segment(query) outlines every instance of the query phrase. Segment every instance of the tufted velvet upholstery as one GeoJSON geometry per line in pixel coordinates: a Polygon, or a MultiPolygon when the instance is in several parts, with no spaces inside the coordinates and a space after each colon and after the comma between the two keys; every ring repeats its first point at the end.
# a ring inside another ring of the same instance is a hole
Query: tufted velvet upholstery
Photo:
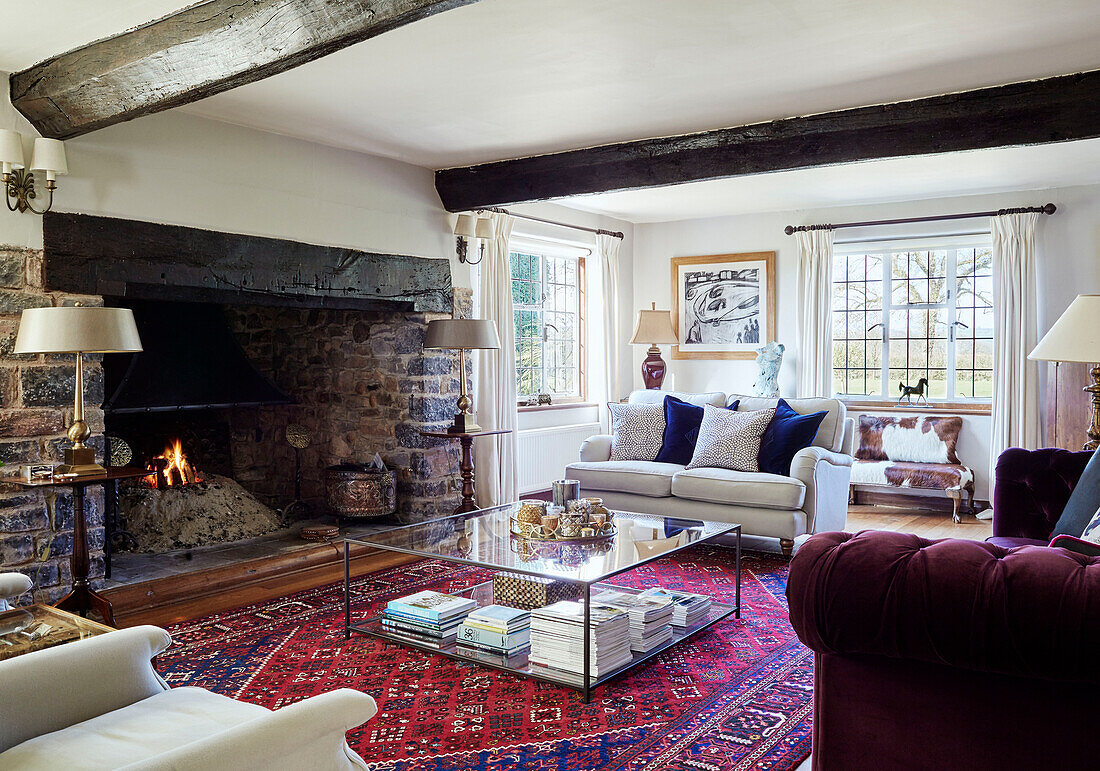
{"type": "Polygon", "coordinates": [[[1091,663],[1100,644],[1100,558],[1042,546],[1007,550],[992,544],[951,539],[932,542],[910,534],[867,531],[856,534],[834,532],[815,535],[799,548],[791,564],[787,592],[791,622],[800,639],[815,652],[814,768],[945,768],[994,769],[1083,767],[1096,719],[1095,695],[1100,673],[1091,663]],[[1019,730],[1022,715],[1028,715],[1028,731],[1019,730]]]}
{"type": "Polygon", "coordinates": [[[999,456],[995,472],[993,533],[995,537],[1037,539],[1047,541],[1085,467],[1092,455],[1091,451],[1078,452],[1049,448],[1030,451],[1012,447],[999,456]]]}

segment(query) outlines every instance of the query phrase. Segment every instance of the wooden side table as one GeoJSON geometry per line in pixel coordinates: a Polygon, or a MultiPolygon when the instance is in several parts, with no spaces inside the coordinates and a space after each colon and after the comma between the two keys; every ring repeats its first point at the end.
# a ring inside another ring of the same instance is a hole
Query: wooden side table
{"type": "Polygon", "coordinates": [[[50,606],[35,604],[0,613],[0,661],[20,655],[66,643],[111,632],[112,628],[50,606]],[[40,624],[45,624],[50,629],[43,634],[35,636],[28,634],[40,624]]]}
{"type": "Polygon", "coordinates": [[[82,477],[42,480],[29,482],[19,477],[0,478],[0,483],[14,484],[29,489],[67,487],[72,488],[73,506],[73,549],[71,559],[71,590],[54,607],[86,616],[89,610],[97,610],[108,625],[115,626],[112,603],[91,588],[88,581],[90,564],[84,506],[86,487],[97,484],[116,485],[120,480],[146,477],[151,473],[145,469],[127,468],[109,468],[105,474],[82,477]]]}
{"type": "Polygon", "coordinates": [[[420,431],[422,436],[429,437],[451,439],[459,439],[461,444],[462,452],[460,467],[462,482],[462,502],[455,510],[454,515],[479,510],[475,498],[474,475],[474,468],[472,458],[472,447],[473,439],[478,437],[499,435],[511,433],[510,429],[502,430],[486,430],[469,433],[458,433],[426,431],[420,431]]]}

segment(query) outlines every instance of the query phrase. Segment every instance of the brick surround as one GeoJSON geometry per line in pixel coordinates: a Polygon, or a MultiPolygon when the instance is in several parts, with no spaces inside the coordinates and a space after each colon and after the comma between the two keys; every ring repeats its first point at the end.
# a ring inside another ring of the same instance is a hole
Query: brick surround
{"type": "MultiPolygon", "coordinates": [[[[63,428],[71,421],[75,372],[71,356],[16,355],[12,354],[21,310],[28,308],[69,305],[79,300],[88,305],[102,305],[101,298],[44,291],[42,280],[43,253],[39,250],[0,247],[0,461],[5,462],[0,474],[13,475],[21,464],[31,461],[60,461],[62,449],[67,443],[63,428]]],[[[67,492],[27,491],[8,485],[0,485],[0,569],[24,572],[35,581],[35,601],[54,601],[64,593],[70,580],[69,557],[71,553],[73,517],[71,497],[67,492]]],[[[85,357],[85,417],[94,434],[91,443],[101,453],[103,424],[103,379],[100,357],[85,357]]],[[[88,519],[92,579],[103,576],[103,489],[94,487],[88,489],[85,508],[88,519]]]]}

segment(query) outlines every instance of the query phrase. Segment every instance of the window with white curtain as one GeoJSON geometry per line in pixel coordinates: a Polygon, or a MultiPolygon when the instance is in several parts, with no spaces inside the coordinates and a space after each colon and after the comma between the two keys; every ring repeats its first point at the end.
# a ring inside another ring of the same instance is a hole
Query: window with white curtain
{"type": "Polygon", "coordinates": [[[983,238],[946,239],[941,241],[893,242],[887,245],[838,245],[834,248],[832,322],[834,391],[839,395],[897,400],[901,394],[900,383],[916,386],[923,377],[927,382],[925,393],[929,401],[988,401],[992,394],[993,362],[993,305],[992,250],[988,235],[983,238]]]}

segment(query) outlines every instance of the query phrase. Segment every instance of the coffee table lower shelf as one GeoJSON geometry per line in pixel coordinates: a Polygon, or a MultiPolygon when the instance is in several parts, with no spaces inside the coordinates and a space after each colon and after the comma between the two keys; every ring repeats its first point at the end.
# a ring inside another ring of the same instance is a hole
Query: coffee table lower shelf
{"type": "MultiPolygon", "coordinates": [[[[420,641],[409,636],[392,633],[381,623],[381,615],[357,623],[345,622],[345,635],[349,638],[353,632],[460,661],[470,662],[525,678],[539,680],[570,688],[581,693],[586,703],[590,700],[593,689],[629,671],[668,649],[704,631],[732,615],[740,617],[739,606],[714,600],[706,617],[689,627],[673,627],[673,635],[671,639],[647,652],[634,652],[631,661],[609,672],[591,678],[587,688],[580,673],[571,677],[569,673],[529,662],[526,652],[507,657],[497,654],[448,643],[437,647],[420,641]]],[[[492,580],[475,585],[454,594],[476,598],[480,605],[492,604],[492,580]]],[[[605,583],[597,583],[591,589],[610,589],[636,594],[641,590],[605,583]]]]}

